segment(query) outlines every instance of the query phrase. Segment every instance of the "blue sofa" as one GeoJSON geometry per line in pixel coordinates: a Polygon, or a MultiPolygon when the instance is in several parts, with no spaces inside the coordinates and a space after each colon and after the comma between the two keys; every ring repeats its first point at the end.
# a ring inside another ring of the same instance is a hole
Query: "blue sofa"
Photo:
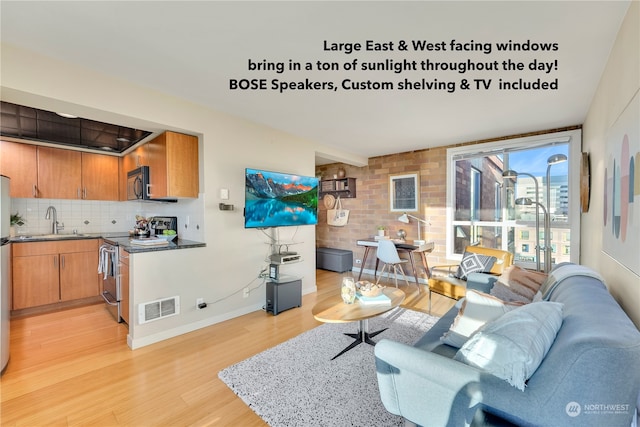
{"type": "Polygon", "coordinates": [[[640,387],[640,333],[595,274],[584,274],[585,268],[563,278],[557,271],[562,265],[553,270],[548,281],[553,281],[554,274],[561,278],[542,286],[548,290],[544,299],[562,303],[562,324],[548,352],[527,383],[525,391],[521,391],[500,378],[453,359],[458,349],[442,343],[440,337],[446,332],[458,313],[456,306],[448,312],[417,342],[411,346],[383,339],[375,347],[377,375],[382,402],[389,412],[404,417],[408,425],[433,426],[494,425],[543,426],[630,426],[635,417],[640,387]]]}

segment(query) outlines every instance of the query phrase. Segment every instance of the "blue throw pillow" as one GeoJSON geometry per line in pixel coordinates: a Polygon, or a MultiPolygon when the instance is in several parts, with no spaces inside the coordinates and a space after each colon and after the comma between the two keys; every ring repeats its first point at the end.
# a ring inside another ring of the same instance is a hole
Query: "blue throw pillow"
{"type": "Polygon", "coordinates": [[[483,255],[465,251],[462,260],[459,265],[457,271],[453,276],[459,279],[467,280],[467,274],[475,272],[490,272],[493,266],[496,261],[496,257],[492,256],[483,255]]]}

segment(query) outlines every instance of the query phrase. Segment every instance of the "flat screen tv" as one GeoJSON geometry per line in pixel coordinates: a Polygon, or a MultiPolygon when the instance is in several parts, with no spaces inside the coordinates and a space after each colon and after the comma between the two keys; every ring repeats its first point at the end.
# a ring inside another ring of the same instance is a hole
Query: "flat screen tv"
{"type": "Polygon", "coordinates": [[[245,207],[244,224],[245,228],[261,228],[308,225],[317,225],[318,217],[317,207],[318,203],[318,178],[246,168],[245,173],[245,207]]]}

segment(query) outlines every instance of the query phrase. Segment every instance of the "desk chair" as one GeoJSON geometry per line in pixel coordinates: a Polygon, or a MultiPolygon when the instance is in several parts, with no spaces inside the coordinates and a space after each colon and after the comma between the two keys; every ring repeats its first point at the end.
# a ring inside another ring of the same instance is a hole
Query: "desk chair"
{"type": "MultiPolygon", "coordinates": [[[[467,287],[488,293],[494,281],[486,274],[471,273],[473,280],[466,278],[457,278],[453,276],[460,265],[456,264],[454,265],[434,266],[431,270],[431,276],[428,281],[429,293],[429,312],[431,312],[432,291],[449,298],[457,300],[465,296],[467,287]],[[437,275],[438,271],[445,271],[445,276],[437,275]]],[[[489,271],[487,271],[488,275],[498,276],[502,274],[506,268],[512,265],[513,261],[513,254],[502,250],[477,246],[467,246],[465,249],[465,254],[474,254],[495,257],[495,261],[489,271]]]]}
{"type": "Polygon", "coordinates": [[[390,240],[382,239],[378,241],[377,256],[378,259],[384,263],[376,282],[377,285],[387,267],[387,280],[389,280],[391,270],[393,267],[396,289],[398,286],[398,270],[400,271],[408,287],[409,284],[401,265],[408,262],[409,260],[400,258],[394,243],[390,240]]]}

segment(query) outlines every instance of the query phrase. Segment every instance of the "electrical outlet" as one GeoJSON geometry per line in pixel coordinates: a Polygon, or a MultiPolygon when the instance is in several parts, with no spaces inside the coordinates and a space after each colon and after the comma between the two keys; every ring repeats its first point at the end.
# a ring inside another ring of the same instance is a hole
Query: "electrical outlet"
{"type": "Polygon", "coordinates": [[[362,262],[362,260],[360,259],[356,259],[355,262],[357,264],[361,264],[362,262]]]}
{"type": "Polygon", "coordinates": [[[243,298],[248,298],[250,294],[250,290],[249,287],[245,287],[247,288],[244,288],[243,293],[243,298]]]}
{"type": "Polygon", "coordinates": [[[196,309],[200,309],[199,305],[203,303],[204,303],[204,298],[197,298],[196,303],[196,309]]]}

